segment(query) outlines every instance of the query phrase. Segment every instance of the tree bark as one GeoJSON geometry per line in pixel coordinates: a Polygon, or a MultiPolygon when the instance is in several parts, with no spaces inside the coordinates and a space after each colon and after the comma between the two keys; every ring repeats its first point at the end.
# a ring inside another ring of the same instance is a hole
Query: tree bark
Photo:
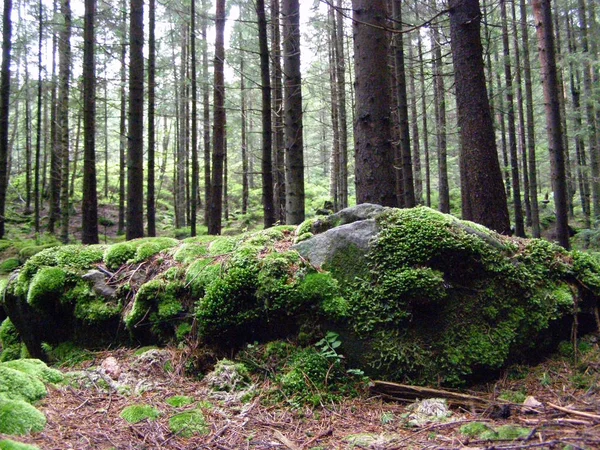
{"type": "Polygon", "coordinates": [[[224,48],[225,6],[225,0],[217,0],[216,5],[216,31],[215,48],[214,71],[214,97],[213,101],[214,115],[213,144],[212,163],[211,186],[211,197],[208,229],[208,233],[214,235],[221,234],[222,220],[223,186],[223,169],[225,157],[226,127],[225,93],[224,74],[224,61],[225,57],[224,48]]]}
{"type": "Polygon", "coordinates": [[[196,53],[196,8],[195,6],[196,0],[191,0],[191,34],[190,32],[191,45],[190,49],[191,55],[191,100],[192,104],[191,119],[191,156],[192,160],[191,187],[190,225],[191,231],[191,236],[196,236],[197,232],[197,214],[199,190],[199,173],[198,150],[197,142],[198,138],[197,109],[197,98],[196,53]]]}
{"type": "Polygon", "coordinates": [[[12,0],[4,0],[3,17],[2,65],[0,71],[0,238],[3,238],[5,233],[5,215],[6,193],[8,182],[8,164],[9,148],[8,144],[9,118],[10,74],[10,63],[12,43],[12,24],[11,20],[12,0]]]}
{"type": "Polygon", "coordinates": [[[432,55],[433,59],[434,97],[435,108],[438,166],[438,178],[439,210],[444,213],[450,213],[450,208],[449,187],[447,165],[447,123],[446,112],[445,85],[443,77],[442,64],[442,55],[440,43],[440,35],[437,24],[432,27],[432,36],[434,41],[432,55]]]}
{"type": "Polygon", "coordinates": [[[283,27],[283,36],[284,110],[284,127],[286,158],[286,224],[300,224],[305,218],[304,166],[302,93],[301,84],[299,12],[299,0],[283,0],[281,8],[283,27]]]}
{"type": "Polygon", "coordinates": [[[548,142],[550,156],[552,185],[554,192],[554,196],[556,220],[556,232],[559,244],[568,249],[570,248],[569,238],[567,191],[565,167],[561,125],[559,97],[557,81],[557,72],[555,56],[554,38],[550,0],[532,0],[533,8],[536,24],[536,30],[538,38],[538,51],[540,60],[542,80],[544,92],[548,142]]]}
{"type": "Polygon", "coordinates": [[[450,19],[451,41],[456,83],[457,111],[461,142],[461,187],[466,193],[463,197],[463,218],[480,223],[503,234],[511,233],[507,204],[497,152],[493,127],[485,81],[480,32],[480,22],[481,14],[478,0],[451,0],[449,4],[450,10],[450,19]]]}
{"type": "MultiPolygon", "coordinates": [[[[256,9],[258,21],[260,61],[262,104],[262,163],[261,167],[262,173],[262,183],[263,221],[265,227],[271,227],[276,221],[274,199],[273,172],[272,157],[272,127],[271,104],[271,89],[269,65],[269,55],[267,33],[267,25],[264,0],[256,0],[256,9]]],[[[247,172],[245,181],[247,194],[248,188],[247,172]]]]}
{"type": "Polygon", "coordinates": [[[353,31],[354,37],[356,114],[354,138],[355,142],[355,166],[357,203],[373,203],[395,207],[399,204],[396,192],[396,176],[394,168],[394,152],[392,146],[392,119],[390,113],[390,81],[387,68],[387,59],[389,51],[388,36],[384,28],[387,15],[385,0],[353,0],[353,31]]]}
{"type": "Polygon", "coordinates": [[[127,68],[126,64],[127,48],[127,0],[122,0],[121,9],[122,31],[120,61],[121,66],[120,71],[120,109],[119,132],[119,208],[117,234],[122,235],[125,231],[125,208],[126,186],[126,155],[127,139],[126,132],[127,123],[126,96],[127,68]]]}
{"type": "Polygon", "coordinates": [[[82,244],[95,244],[99,243],[98,234],[97,178],[96,173],[95,136],[95,116],[96,112],[95,93],[96,89],[95,70],[95,32],[96,0],[85,0],[84,31],[83,87],[84,97],[84,157],[83,180],[82,221],[82,244]]]}
{"type": "Polygon", "coordinates": [[[344,42],[344,24],[343,5],[342,0],[337,0],[336,17],[336,53],[335,51],[336,67],[337,97],[339,136],[339,187],[338,191],[339,201],[339,207],[342,209],[348,207],[348,137],[346,87],[346,68],[344,42]]]}
{"type": "Polygon", "coordinates": [[[205,197],[204,224],[208,227],[211,196],[211,144],[210,121],[210,88],[208,66],[207,24],[207,7],[206,0],[202,0],[201,36],[203,41],[202,58],[203,99],[203,126],[204,170],[204,193],[205,197]]]}
{"type": "MultiPolygon", "coordinates": [[[[147,193],[146,206],[147,224],[148,236],[156,236],[155,186],[155,155],[156,143],[155,120],[155,97],[156,49],[155,28],[156,14],[156,0],[149,0],[149,20],[148,43],[148,118],[148,147],[147,166],[148,170],[147,177],[147,193]]],[[[192,13],[193,11],[194,0],[192,0],[192,13]]]]}
{"type": "Polygon", "coordinates": [[[143,22],[143,0],[130,0],[130,59],[129,82],[129,105],[128,138],[127,173],[127,219],[126,236],[127,240],[143,237],[144,229],[143,202],[144,198],[143,185],[144,180],[143,167],[143,112],[144,90],[144,71],[143,48],[144,39],[143,22]]]}
{"type": "Polygon", "coordinates": [[[61,241],[66,244],[69,240],[69,216],[70,218],[69,196],[69,93],[71,69],[71,48],[70,44],[71,34],[71,11],[70,0],[61,0],[61,11],[64,23],[60,33],[59,48],[60,61],[59,64],[59,84],[58,125],[60,148],[60,154],[62,158],[61,189],[61,208],[62,212],[61,221],[61,241]]]}

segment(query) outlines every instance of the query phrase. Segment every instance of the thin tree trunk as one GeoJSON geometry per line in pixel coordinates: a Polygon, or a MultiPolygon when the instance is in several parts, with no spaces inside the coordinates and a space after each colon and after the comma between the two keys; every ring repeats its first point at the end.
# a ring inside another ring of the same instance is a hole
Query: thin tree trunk
{"type": "Polygon", "coordinates": [[[198,138],[197,109],[197,76],[196,72],[197,68],[196,57],[196,9],[195,4],[196,0],[191,0],[191,31],[190,35],[191,43],[191,66],[190,70],[191,74],[191,99],[192,103],[191,120],[191,154],[192,162],[190,210],[191,209],[190,219],[191,235],[194,236],[197,234],[197,216],[199,189],[199,173],[198,150],[197,142],[198,138]]]}
{"type": "Polygon", "coordinates": [[[344,24],[343,5],[342,0],[337,0],[336,17],[336,50],[335,54],[336,60],[336,71],[338,110],[339,134],[339,207],[342,209],[348,207],[348,135],[346,89],[346,80],[344,40],[344,24]]]}
{"type": "Polygon", "coordinates": [[[284,93],[285,99],[284,103],[286,163],[286,224],[300,224],[305,218],[304,164],[302,92],[301,83],[300,52],[299,0],[283,0],[281,11],[283,24],[284,93]]]}
{"type": "Polygon", "coordinates": [[[84,31],[83,85],[84,105],[84,159],[82,217],[82,244],[95,244],[99,243],[98,234],[97,182],[96,173],[95,136],[95,115],[96,111],[95,94],[96,87],[95,72],[95,30],[96,0],[85,0],[84,31]]]}
{"type": "Polygon", "coordinates": [[[418,98],[416,90],[416,85],[415,81],[416,77],[416,63],[414,57],[413,45],[409,45],[410,75],[409,87],[411,100],[410,103],[410,109],[412,132],[412,136],[413,150],[412,154],[413,160],[413,168],[415,191],[415,200],[416,204],[423,204],[423,184],[421,158],[420,137],[418,122],[418,115],[417,108],[418,98]]]}
{"type": "Polygon", "coordinates": [[[425,63],[423,55],[423,49],[420,31],[417,35],[417,44],[420,86],[420,98],[422,114],[423,145],[425,162],[425,205],[431,208],[431,168],[430,163],[429,140],[427,105],[425,77],[425,63]]]}
{"type": "Polygon", "coordinates": [[[208,227],[211,196],[211,144],[210,121],[210,91],[208,65],[207,27],[207,7],[206,0],[202,0],[202,7],[203,13],[201,23],[201,35],[203,43],[202,56],[203,101],[203,137],[204,159],[204,188],[205,200],[204,223],[208,227]]]}
{"type": "Polygon", "coordinates": [[[445,89],[442,70],[442,57],[439,31],[436,25],[432,27],[433,46],[433,50],[432,54],[433,58],[434,96],[435,107],[438,162],[438,174],[439,180],[438,184],[439,202],[439,210],[444,213],[449,213],[450,209],[449,188],[447,166],[447,147],[446,112],[445,89]]]}
{"type": "Polygon", "coordinates": [[[224,74],[224,61],[225,57],[224,46],[225,6],[225,0],[217,0],[216,5],[216,31],[215,48],[214,71],[214,98],[213,102],[214,114],[213,146],[211,184],[211,197],[208,230],[208,234],[217,235],[221,233],[222,221],[223,179],[223,169],[225,157],[226,127],[225,93],[224,74]]]}
{"type": "MultiPolygon", "coordinates": [[[[149,20],[148,43],[148,111],[147,115],[148,125],[148,151],[147,162],[147,187],[146,210],[148,236],[156,236],[155,181],[155,156],[156,142],[155,119],[155,83],[156,61],[156,45],[155,32],[156,0],[149,0],[149,20]]],[[[194,0],[192,0],[192,22],[194,19],[194,0]]]]}
{"type": "Polygon", "coordinates": [[[126,110],[126,84],[127,80],[126,75],[127,36],[128,27],[127,24],[127,12],[126,0],[123,0],[121,5],[122,11],[121,15],[122,23],[122,29],[120,63],[121,64],[120,73],[120,110],[119,133],[119,206],[117,234],[121,235],[125,233],[125,209],[126,187],[126,156],[127,138],[126,133],[127,129],[126,110]]]}
{"type": "Polygon", "coordinates": [[[24,214],[27,215],[31,214],[31,187],[32,189],[31,174],[32,162],[31,160],[32,152],[31,103],[31,97],[30,80],[28,68],[28,63],[26,62],[24,66],[25,76],[24,90],[25,90],[25,151],[25,205],[24,214]]]}
{"type": "MultiPolygon", "coordinates": [[[[258,20],[259,38],[261,82],[262,105],[262,196],[264,220],[264,227],[270,227],[276,222],[276,218],[274,200],[274,186],[272,156],[273,152],[272,139],[271,92],[271,87],[269,65],[269,57],[267,33],[267,25],[264,0],[256,0],[256,8],[258,20]]],[[[246,204],[248,194],[247,161],[246,162],[245,182],[246,194],[246,204]]]]}
{"type": "Polygon", "coordinates": [[[280,9],[280,0],[271,0],[271,45],[272,65],[273,111],[272,115],[273,131],[274,191],[274,199],[275,219],[281,223],[285,223],[286,218],[285,213],[285,152],[283,118],[283,97],[282,78],[281,55],[280,9]]]}
{"type": "Polygon", "coordinates": [[[556,220],[556,232],[559,244],[568,249],[570,248],[569,239],[567,191],[563,144],[561,132],[560,106],[558,97],[557,72],[555,56],[554,38],[550,0],[533,0],[533,9],[536,22],[536,28],[538,39],[538,47],[544,93],[548,140],[551,168],[552,188],[553,186],[556,220]]]}
{"type": "Polygon", "coordinates": [[[335,11],[333,5],[329,5],[329,24],[330,28],[329,39],[329,69],[331,100],[331,124],[333,140],[332,141],[330,184],[330,195],[333,201],[333,208],[335,212],[341,209],[340,202],[340,150],[339,100],[336,63],[337,65],[337,32],[335,11]]]}
{"type": "Polygon", "coordinates": [[[143,19],[143,0],[130,0],[130,49],[128,135],[127,169],[127,202],[126,235],[127,240],[144,237],[143,192],[144,177],[143,172],[143,132],[144,70],[143,47],[144,40],[143,19]]]}
{"type": "Polygon", "coordinates": [[[75,182],[77,177],[78,163],[79,156],[80,150],[80,145],[82,122],[82,115],[81,111],[77,111],[76,121],[77,125],[76,130],[73,155],[73,168],[71,176],[70,186],[69,191],[69,196],[72,197],[74,196],[75,188],[75,182]]]}
{"type": "MultiPolygon", "coordinates": [[[[245,76],[244,57],[242,53],[240,60],[240,94],[241,100],[240,104],[241,126],[241,148],[242,170],[242,214],[246,214],[248,209],[249,186],[248,185],[248,154],[247,123],[246,116],[247,112],[246,97],[245,76]]],[[[259,7],[258,2],[257,4],[257,10],[259,7]]]]}
{"type": "Polygon", "coordinates": [[[186,104],[187,100],[186,91],[186,76],[188,28],[185,24],[182,24],[183,36],[181,44],[181,66],[180,68],[178,113],[179,121],[179,133],[177,143],[176,172],[175,204],[176,218],[176,224],[177,228],[181,228],[186,227],[186,161],[187,129],[188,117],[186,113],[186,104]]]}
{"type": "Polygon", "coordinates": [[[42,55],[43,25],[43,5],[42,0],[39,0],[38,7],[39,11],[38,36],[38,62],[37,111],[36,132],[35,163],[34,182],[34,228],[36,233],[40,233],[40,163],[41,155],[42,133],[42,102],[43,93],[42,64],[42,55]]]}
{"type": "Polygon", "coordinates": [[[71,11],[70,0],[61,0],[61,11],[64,22],[63,27],[60,33],[60,57],[59,78],[60,82],[59,91],[59,112],[58,114],[60,142],[60,153],[62,157],[61,191],[61,208],[62,212],[61,223],[61,239],[64,244],[68,243],[69,239],[69,218],[70,214],[69,199],[69,103],[69,92],[71,67],[71,48],[70,44],[71,32],[71,11]]]}
{"type": "Polygon", "coordinates": [[[3,19],[2,62],[0,74],[0,238],[3,238],[5,233],[5,214],[6,192],[8,184],[8,170],[7,172],[9,150],[8,145],[9,116],[10,76],[10,62],[12,43],[12,25],[11,20],[12,0],[4,0],[3,19]]]}
{"type": "Polygon", "coordinates": [[[516,236],[521,237],[525,236],[521,196],[518,156],[517,149],[515,118],[513,94],[512,69],[511,65],[506,4],[506,0],[501,0],[502,33],[504,60],[504,72],[505,76],[508,135],[511,173],[515,229],[516,236]]]}
{"type": "MultiPolygon", "coordinates": [[[[50,122],[50,170],[49,193],[49,203],[48,224],[47,229],[49,233],[54,234],[56,223],[59,219],[60,215],[60,190],[61,158],[59,153],[58,120],[57,116],[58,112],[58,95],[57,90],[58,86],[56,74],[56,60],[58,45],[57,33],[54,31],[52,42],[52,73],[51,80],[52,92],[50,122]]],[[[57,17],[57,0],[53,1],[54,17],[57,17]]]]}
{"type": "Polygon", "coordinates": [[[539,210],[537,192],[538,185],[537,178],[537,169],[535,147],[535,128],[533,104],[533,93],[529,49],[529,42],[526,5],[526,0],[520,0],[521,32],[523,59],[523,71],[525,86],[526,124],[527,134],[527,146],[529,181],[529,193],[531,204],[532,235],[535,239],[540,237],[539,210]]]}

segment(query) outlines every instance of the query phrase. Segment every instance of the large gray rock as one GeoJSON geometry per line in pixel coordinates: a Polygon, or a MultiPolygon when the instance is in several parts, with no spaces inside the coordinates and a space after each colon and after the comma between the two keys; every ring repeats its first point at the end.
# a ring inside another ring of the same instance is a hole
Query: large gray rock
{"type": "Polygon", "coordinates": [[[335,227],[369,219],[375,219],[389,208],[379,205],[367,203],[361,204],[346,208],[334,214],[325,217],[319,218],[312,223],[311,230],[312,234],[319,234],[335,227]]]}

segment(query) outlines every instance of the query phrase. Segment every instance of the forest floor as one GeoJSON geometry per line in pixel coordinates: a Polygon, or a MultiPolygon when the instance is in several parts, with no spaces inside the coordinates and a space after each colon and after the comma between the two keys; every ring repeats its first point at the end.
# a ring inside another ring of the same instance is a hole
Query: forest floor
{"type": "Polygon", "coordinates": [[[206,380],[200,381],[178,374],[183,363],[181,350],[154,351],[151,358],[136,356],[135,350],[123,349],[94,353],[90,359],[64,371],[79,370],[89,382],[49,388],[48,396],[36,406],[47,416],[48,423],[44,431],[35,435],[19,437],[19,441],[34,444],[43,449],[289,449],[293,450],[346,449],[600,449],[600,352],[596,341],[576,363],[571,356],[556,356],[532,367],[518,366],[511,368],[498,382],[467,391],[488,407],[452,406],[446,417],[411,425],[412,416],[410,403],[383,398],[371,391],[337,404],[312,408],[265,401],[267,391],[274,387],[265,380],[255,380],[255,396],[245,401],[234,393],[216,392],[210,388],[206,380]],[[185,437],[170,430],[169,420],[175,413],[200,408],[208,425],[203,433],[185,437]],[[161,413],[155,420],[145,419],[133,425],[119,416],[123,409],[132,404],[152,405],[161,413]],[[479,423],[492,430],[493,440],[468,436],[464,425],[479,423]],[[179,408],[169,406],[164,400],[177,395],[191,396],[195,403],[179,408]],[[528,408],[521,403],[527,395],[538,401],[528,408]]]}

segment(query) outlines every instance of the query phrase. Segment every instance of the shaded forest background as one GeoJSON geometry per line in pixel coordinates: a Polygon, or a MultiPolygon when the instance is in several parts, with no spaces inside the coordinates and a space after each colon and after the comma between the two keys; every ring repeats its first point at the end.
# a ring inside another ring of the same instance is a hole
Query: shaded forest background
{"type": "MultiPolygon", "coordinates": [[[[356,187],[365,185],[356,169],[354,123],[361,120],[355,87],[362,85],[354,60],[353,36],[367,26],[357,16],[364,4],[380,5],[381,25],[369,25],[386,43],[387,55],[371,63],[390,77],[387,114],[392,120],[390,148],[394,155],[396,205],[422,204],[461,216],[467,178],[481,167],[462,166],[456,97],[458,83],[451,51],[450,13],[459,2],[345,1],[239,1],[182,0],[156,1],[86,0],[84,5],[66,0],[4,0],[3,50],[11,43],[9,59],[3,52],[3,69],[10,60],[9,91],[2,84],[3,120],[9,120],[5,142],[0,150],[0,167],[6,157],[5,214],[1,232],[7,238],[48,232],[64,241],[98,242],[102,230],[131,238],[154,234],[178,236],[234,231],[276,223],[297,223],[321,210],[338,210],[357,201],[356,187]]],[[[524,0],[479,1],[486,86],[513,233],[520,235],[557,237],[552,230],[556,220],[538,43],[532,6],[524,0]]],[[[564,156],[568,215],[582,245],[594,245],[600,205],[599,176],[600,79],[598,14],[593,0],[552,0],[551,5],[560,105],[560,137],[564,156]]]]}

